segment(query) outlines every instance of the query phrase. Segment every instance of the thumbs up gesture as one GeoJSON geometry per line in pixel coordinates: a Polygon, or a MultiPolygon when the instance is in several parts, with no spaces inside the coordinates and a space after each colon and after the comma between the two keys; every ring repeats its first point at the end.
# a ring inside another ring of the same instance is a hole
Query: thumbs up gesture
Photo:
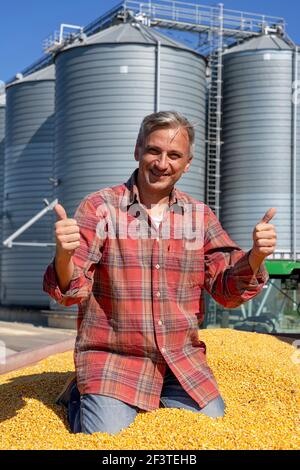
{"type": "Polygon", "coordinates": [[[57,216],[57,221],[55,224],[56,246],[56,255],[60,258],[70,258],[73,254],[76,248],[80,247],[80,238],[79,227],[75,219],[68,218],[65,210],[62,205],[56,204],[54,208],[57,216]]]}
{"type": "Polygon", "coordinates": [[[274,252],[276,246],[276,242],[277,238],[275,226],[269,223],[276,213],[276,208],[270,208],[255,227],[253,231],[253,241],[252,256],[261,260],[268,256],[274,252]]]}

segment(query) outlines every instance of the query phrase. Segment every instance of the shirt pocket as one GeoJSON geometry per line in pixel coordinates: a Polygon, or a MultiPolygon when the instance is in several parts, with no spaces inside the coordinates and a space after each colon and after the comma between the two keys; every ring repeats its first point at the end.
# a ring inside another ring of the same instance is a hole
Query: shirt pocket
{"type": "Polygon", "coordinates": [[[185,240],[168,240],[168,244],[165,253],[165,265],[169,276],[172,280],[172,283],[188,287],[203,287],[204,281],[204,252],[202,247],[200,248],[196,247],[192,250],[185,240]]]}

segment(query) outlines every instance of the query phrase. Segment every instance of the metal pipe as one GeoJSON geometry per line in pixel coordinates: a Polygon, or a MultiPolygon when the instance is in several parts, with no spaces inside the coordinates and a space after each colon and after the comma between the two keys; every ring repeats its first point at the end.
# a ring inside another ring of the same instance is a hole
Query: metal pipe
{"type": "Polygon", "coordinates": [[[146,35],[156,42],[156,63],[155,70],[156,68],[155,75],[155,97],[154,112],[158,112],[160,108],[160,81],[161,59],[161,43],[150,30],[151,29],[147,29],[141,24],[136,22],[135,26],[142,31],[146,35]]]}
{"type": "Polygon", "coordinates": [[[259,316],[261,313],[264,307],[272,289],[273,286],[270,282],[266,291],[263,299],[257,311],[255,316],[259,316]]]}
{"type": "Polygon", "coordinates": [[[297,291],[295,290],[293,290],[293,311],[297,311],[298,306],[297,305],[297,291]]]}
{"type": "Polygon", "coordinates": [[[240,307],[241,307],[241,310],[243,318],[244,319],[248,318],[247,317],[246,308],[245,310],[245,305],[242,304],[240,307]]]}
{"type": "Polygon", "coordinates": [[[5,363],[0,365],[0,375],[35,364],[51,355],[57,354],[73,350],[75,345],[75,338],[70,338],[70,339],[62,341],[49,345],[34,349],[27,350],[13,354],[5,358],[5,363]]]}
{"type": "Polygon", "coordinates": [[[59,43],[62,44],[64,37],[64,30],[65,28],[76,29],[80,31],[81,32],[83,31],[83,27],[78,25],[65,24],[61,24],[60,26],[59,43]]]}
{"type": "Polygon", "coordinates": [[[126,15],[127,8],[127,4],[126,0],[123,2],[123,23],[126,23],[127,20],[126,15]]]}
{"type": "Polygon", "coordinates": [[[10,249],[13,246],[24,246],[37,247],[41,247],[56,246],[56,244],[54,243],[50,243],[28,242],[11,242],[9,246],[10,249]]]}
{"type": "Polygon", "coordinates": [[[253,303],[252,299],[248,301],[247,305],[248,309],[247,308],[248,312],[248,317],[251,317],[252,315],[252,311],[253,303]]]}
{"type": "Polygon", "coordinates": [[[220,218],[220,187],[221,155],[221,144],[222,146],[221,137],[222,113],[222,85],[223,75],[222,71],[223,65],[223,40],[224,18],[224,6],[221,2],[218,6],[219,6],[219,25],[218,38],[217,77],[217,93],[216,128],[216,194],[215,198],[216,204],[215,212],[217,217],[220,218]]]}
{"type": "Polygon", "coordinates": [[[22,226],[18,229],[10,236],[5,240],[3,241],[3,245],[9,247],[7,248],[11,248],[13,240],[15,239],[31,226],[38,220],[45,215],[48,211],[53,209],[56,204],[58,203],[58,199],[55,199],[54,201],[50,203],[46,200],[43,201],[47,204],[47,206],[22,226]]]}
{"type": "Polygon", "coordinates": [[[155,93],[156,91],[155,108],[155,112],[159,112],[160,108],[160,78],[161,58],[161,42],[157,40],[156,51],[156,88],[155,93]]]}

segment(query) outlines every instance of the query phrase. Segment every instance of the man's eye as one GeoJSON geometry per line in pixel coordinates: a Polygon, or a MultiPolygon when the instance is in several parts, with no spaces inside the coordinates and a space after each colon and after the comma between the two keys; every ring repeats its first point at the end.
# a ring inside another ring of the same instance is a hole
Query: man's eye
{"type": "Polygon", "coordinates": [[[157,155],[161,152],[157,149],[153,148],[149,148],[148,151],[148,153],[155,154],[153,155],[157,155]]]}
{"type": "Polygon", "coordinates": [[[173,160],[180,158],[180,155],[175,153],[173,153],[169,155],[169,159],[170,158],[173,160]]]}

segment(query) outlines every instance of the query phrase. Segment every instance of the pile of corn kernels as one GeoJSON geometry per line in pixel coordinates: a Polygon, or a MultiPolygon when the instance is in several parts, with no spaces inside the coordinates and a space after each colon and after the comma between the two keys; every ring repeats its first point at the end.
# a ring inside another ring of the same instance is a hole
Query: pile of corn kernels
{"type": "Polygon", "coordinates": [[[208,362],[214,373],[221,393],[226,403],[226,413],[224,417],[215,419],[190,411],[174,409],[160,409],[145,413],[140,413],[130,427],[113,436],[99,433],[91,435],[73,434],[69,432],[64,408],[55,404],[55,399],[73,369],[73,352],[54,355],[33,366],[0,376],[0,449],[124,449],[165,450],[236,449],[300,449],[300,366],[296,348],[282,341],[267,335],[243,332],[227,329],[218,330],[200,330],[199,337],[206,342],[208,362]]]}

